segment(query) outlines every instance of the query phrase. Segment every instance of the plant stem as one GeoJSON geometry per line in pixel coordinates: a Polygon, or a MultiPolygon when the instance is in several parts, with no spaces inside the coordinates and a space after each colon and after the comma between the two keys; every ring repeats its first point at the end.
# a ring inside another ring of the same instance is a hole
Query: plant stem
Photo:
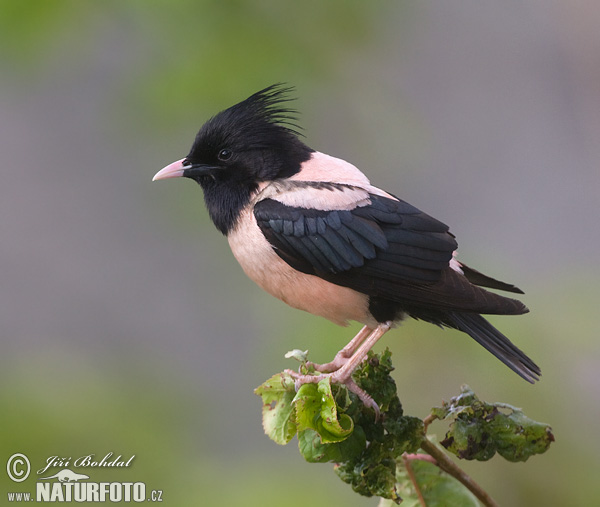
{"type": "MultiPolygon", "coordinates": [[[[409,478],[412,483],[416,493],[419,501],[422,507],[427,507],[425,500],[422,493],[411,464],[412,459],[421,459],[413,457],[419,455],[409,455],[405,452],[402,456],[402,459],[409,478]]],[[[430,455],[426,457],[431,458],[430,455]]]]}
{"type": "Polygon", "coordinates": [[[431,414],[430,414],[423,419],[424,427],[424,433],[427,433],[428,428],[431,423],[438,418],[435,415],[431,414]]]}
{"type": "Polygon", "coordinates": [[[426,437],[421,444],[421,448],[434,458],[441,469],[459,481],[470,491],[487,507],[498,507],[498,505],[487,492],[482,489],[472,478],[461,469],[440,449],[426,437]]]}

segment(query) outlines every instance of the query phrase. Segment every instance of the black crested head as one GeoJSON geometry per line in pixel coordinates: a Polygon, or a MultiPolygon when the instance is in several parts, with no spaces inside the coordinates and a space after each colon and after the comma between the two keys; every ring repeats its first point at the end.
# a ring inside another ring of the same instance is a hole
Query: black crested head
{"type": "Polygon", "coordinates": [[[291,99],[286,95],[294,89],[277,84],[259,91],[243,101],[219,113],[204,124],[198,133],[187,160],[193,163],[197,160],[203,162],[210,161],[216,165],[227,161],[227,166],[244,170],[260,181],[265,181],[290,176],[298,171],[301,163],[309,158],[312,150],[298,139],[300,127],[295,124],[297,111],[285,106],[291,99]],[[221,155],[222,150],[227,152],[226,160],[221,155]]]}
{"type": "Polygon", "coordinates": [[[291,100],[287,94],[294,88],[287,88],[280,84],[276,84],[259,91],[243,101],[217,114],[202,126],[189,153],[184,160],[185,169],[183,176],[196,180],[203,188],[207,207],[212,220],[220,231],[227,234],[234,226],[241,210],[249,201],[252,193],[257,189],[260,182],[289,177],[298,172],[302,163],[309,159],[313,150],[300,141],[295,121],[296,111],[285,106],[291,100]]]}

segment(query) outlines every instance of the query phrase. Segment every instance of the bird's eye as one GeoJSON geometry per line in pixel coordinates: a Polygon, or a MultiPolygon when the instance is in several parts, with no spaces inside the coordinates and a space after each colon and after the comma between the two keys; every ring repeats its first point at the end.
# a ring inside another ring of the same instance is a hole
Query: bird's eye
{"type": "Polygon", "coordinates": [[[231,150],[227,149],[223,149],[219,152],[218,157],[218,159],[221,161],[226,161],[230,159],[233,154],[231,150]]]}

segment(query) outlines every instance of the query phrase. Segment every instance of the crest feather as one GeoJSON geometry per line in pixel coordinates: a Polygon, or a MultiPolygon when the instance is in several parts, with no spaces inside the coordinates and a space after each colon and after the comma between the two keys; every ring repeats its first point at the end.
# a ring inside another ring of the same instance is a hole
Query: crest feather
{"type": "Polygon", "coordinates": [[[229,110],[234,114],[239,115],[243,112],[251,117],[260,118],[270,124],[277,125],[295,135],[300,136],[302,128],[297,123],[298,110],[287,106],[287,104],[297,99],[288,95],[296,90],[293,86],[287,86],[282,83],[276,83],[261,90],[255,93],[243,101],[233,106],[229,110]]]}

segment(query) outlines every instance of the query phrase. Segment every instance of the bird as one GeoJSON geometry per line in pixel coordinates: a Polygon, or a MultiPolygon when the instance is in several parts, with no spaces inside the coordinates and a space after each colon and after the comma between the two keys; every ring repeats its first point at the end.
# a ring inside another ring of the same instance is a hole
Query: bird
{"type": "Polygon", "coordinates": [[[326,364],[313,364],[313,373],[287,370],[293,377],[297,387],[329,377],[332,383],[344,384],[366,405],[379,412],[376,402],[352,380],[352,374],[380,338],[407,317],[464,332],[529,383],[538,381],[542,371],[531,359],[485,319],[481,314],[520,315],[530,311],[521,301],[492,292],[488,288],[523,295],[519,288],[486,275],[457,260],[457,240],[445,224],[392,194],[371,184],[367,176],[351,163],[312,149],[303,142],[296,110],[291,107],[293,87],[278,82],[261,90],[210,118],[200,129],[187,156],[168,165],[156,173],[153,180],[182,177],[196,181],[202,188],[206,207],[214,225],[227,239],[234,256],[250,279],[267,292],[293,307],[327,319],[343,326],[355,320],[363,325],[358,334],[326,364]]]}

